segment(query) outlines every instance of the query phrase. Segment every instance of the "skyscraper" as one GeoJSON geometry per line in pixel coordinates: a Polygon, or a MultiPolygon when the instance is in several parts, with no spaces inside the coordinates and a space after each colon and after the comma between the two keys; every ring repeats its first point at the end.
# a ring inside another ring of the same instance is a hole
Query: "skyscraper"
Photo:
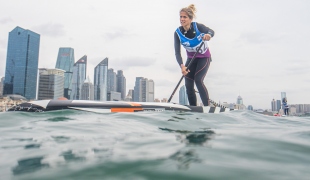
{"type": "Polygon", "coordinates": [[[243,100],[241,96],[239,95],[237,99],[237,103],[235,104],[243,105],[243,100]]]}
{"type": "Polygon", "coordinates": [[[286,97],[286,92],[281,92],[281,103],[284,97],[285,99],[286,97]]]}
{"type": "Polygon", "coordinates": [[[281,108],[281,103],[282,105],[281,101],[282,102],[281,100],[277,100],[276,103],[276,109],[278,112],[281,108]]]}
{"type": "Polygon", "coordinates": [[[94,100],[94,86],[91,82],[89,78],[89,76],[84,82],[82,85],[81,94],[81,100],[94,100]]]}
{"type": "Polygon", "coordinates": [[[129,89],[127,96],[125,97],[125,101],[132,101],[133,100],[133,96],[134,90],[133,89],[129,89]]]}
{"type": "Polygon", "coordinates": [[[133,96],[134,96],[133,100],[137,102],[154,102],[154,81],[152,80],[148,80],[147,78],[141,77],[136,77],[135,88],[134,86],[133,96]]]}
{"type": "Polygon", "coordinates": [[[39,53],[40,39],[40,35],[36,33],[29,30],[26,30],[20,27],[16,27],[9,33],[7,53],[6,66],[4,86],[4,90],[3,94],[18,94],[23,96],[28,99],[36,99],[36,91],[37,81],[39,53]]]}
{"type": "Polygon", "coordinates": [[[73,71],[72,79],[71,88],[68,89],[72,89],[70,96],[70,99],[73,100],[80,100],[81,98],[81,91],[82,85],[84,82],[86,78],[87,62],[87,56],[85,55],[81,58],[74,64],[73,71]]]}
{"type": "Polygon", "coordinates": [[[62,97],[63,97],[64,89],[64,82],[65,74],[64,76],[65,71],[60,69],[52,69],[40,68],[39,70],[38,99],[38,100],[51,99],[56,99],[62,97]]]}
{"type": "Polygon", "coordinates": [[[148,102],[154,102],[155,96],[154,95],[155,91],[154,87],[155,87],[154,81],[150,79],[148,82],[148,87],[149,85],[148,91],[149,89],[148,94],[149,98],[148,96],[148,102]]]}
{"type": "Polygon", "coordinates": [[[141,91],[140,93],[141,85],[140,86],[141,82],[140,80],[144,78],[142,77],[136,77],[136,79],[134,89],[134,96],[133,101],[137,102],[141,101],[140,98],[140,97],[141,91]]]}
{"type": "Polygon", "coordinates": [[[179,93],[179,104],[185,105],[189,105],[188,100],[188,96],[187,95],[185,86],[184,85],[180,88],[179,93]]]}
{"type": "Polygon", "coordinates": [[[0,96],[4,95],[3,94],[3,88],[4,82],[4,78],[3,76],[0,80],[0,96]]]}
{"type": "Polygon", "coordinates": [[[116,78],[117,76],[117,92],[120,92],[121,94],[121,99],[124,100],[126,95],[125,92],[126,94],[126,78],[125,78],[122,70],[118,70],[117,73],[116,78]]]}
{"type": "Polygon", "coordinates": [[[140,93],[139,91],[140,97],[140,101],[142,102],[146,102],[150,101],[148,99],[149,86],[148,85],[148,79],[146,78],[142,78],[140,81],[140,93]]]}
{"type": "Polygon", "coordinates": [[[274,98],[271,102],[271,107],[272,111],[276,111],[277,110],[276,106],[277,106],[275,99],[274,98]]]}
{"type": "Polygon", "coordinates": [[[109,68],[108,71],[108,78],[107,87],[108,85],[107,90],[108,92],[113,91],[117,92],[116,91],[117,87],[117,81],[116,74],[112,68],[109,68]]]}
{"type": "Polygon", "coordinates": [[[68,99],[70,99],[71,88],[70,90],[69,88],[72,80],[73,68],[75,60],[74,53],[74,49],[69,47],[62,47],[60,48],[59,48],[57,60],[55,68],[65,70],[64,89],[64,95],[62,95],[68,99]]]}
{"type": "Polygon", "coordinates": [[[94,100],[103,101],[107,101],[107,87],[108,81],[107,83],[108,67],[108,58],[104,58],[94,69],[94,100]]]}

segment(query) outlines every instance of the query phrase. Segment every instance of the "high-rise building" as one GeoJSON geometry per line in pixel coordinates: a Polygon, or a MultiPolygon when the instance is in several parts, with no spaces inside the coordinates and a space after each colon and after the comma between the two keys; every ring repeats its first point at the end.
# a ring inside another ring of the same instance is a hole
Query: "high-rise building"
{"type": "Polygon", "coordinates": [[[117,92],[120,92],[121,94],[121,99],[124,100],[126,95],[126,78],[125,78],[122,70],[118,70],[117,73],[116,78],[117,76],[117,92]]]}
{"type": "Polygon", "coordinates": [[[115,74],[114,69],[110,68],[108,70],[108,78],[107,87],[108,85],[107,90],[108,92],[113,91],[115,91],[116,93],[117,87],[117,83],[116,72],[115,74]]]}
{"type": "Polygon", "coordinates": [[[94,86],[91,82],[89,78],[89,76],[84,82],[82,85],[81,94],[81,100],[94,100],[94,86]]]}
{"type": "Polygon", "coordinates": [[[125,101],[132,101],[133,99],[134,90],[133,89],[129,89],[127,96],[126,95],[125,101]]]}
{"type": "Polygon", "coordinates": [[[142,77],[136,77],[136,79],[134,89],[134,97],[133,101],[137,102],[141,101],[140,98],[141,100],[140,96],[141,92],[140,88],[141,90],[141,82],[140,80],[144,78],[142,77]]]}
{"type": "Polygon", "coordinates": [[[271,110],[273,111],[277,111],[277,105],[275,100],[274,98],[271,102],[271,110]]]}
{"type": "Polygon", "coordinates": [[[184,85],[180,88],[179,93],[179,104],[185,105],[189,105],[188,101],[188,97],[186,91],[186,87],[184,85]]]}
{"type": "Polygon", "coordinates": [[[285,99],[286,97],[286,92],[281,92],[281,103],[284,97],[285,99]]]}
{"type": "Polygon", "coordinates": [[[58,53],[57,60],[55,68],[65,70],[64,89],[64,95],[62,95],[68,99],[70,99],[71,90],[70,88],[69,90],[72,79],[73,72],[73,68],[75,60],[74,53],[74,49],[69,47],[60,47],[58,53]]]}
{"type": "Polygon", "coordinates": [[[86,78],[87,62],[87,56],[85,55],[81,58],[74,64],[73,71],[72,79],[71,88],[70,87],[68,88],[72,90],[71,92],[70,97],[71,100],[80,100],[81,98],[81,91],[82,85],[84,82],[86,78]]]}
{"type": "Polygon", "coordinates": [[[155,97],[154,94],[154,89],[155,85],[153,80],[149,80],[148,83],[148,87],[149,85],[148,90],[149,90],[148,93],[148,102],[154,102],[155,97]]]}
{"type": "Polygon", "coordinates": [[[281,103],[282,105],[281,100],[277,100],[276,103],[276,111],[279,111],[281,108],[281,103]]]}
{"type": "Polygon", "coordinates": [[[38,100],[51,99],[55,99],[63,97],[64,91],[64,82],[65,74],[64,76],[65,71],[60,69],[52,69],[40,68],[39,70],[39,74],[38,93],[38,100]]]}
{"type": "Polygon", "coordinates": [[[148,79],[146,78],[142,78],[140,81],[140,87],[141,85],[140,90],[140,94],[139,92],[140,96],[140,101],[143,102],[148,102],[149,99],[148,98],[149,87],[148,84],[148,79]]]}
{"type": "Polygon", "coordinates": [[[7,52],[6,67],[5,74],[4,87],[3,94],[18,94],[28,99],[35,99],[36,97],[37,80],[38,68],[39,52],[40,40],[40,35],[32,31],[23,29],[23,28],[16,26],[9,34],[7,52]]]}
{"type": "Polygon", "coordinates": [[[241,96],[239,95],[237,99],[237,103],[235,104],[243,105],[243,100],[241,96]]]}
{"type": "Polygon", "coordinates": [[[152,80],[148,80],[147,78],[141,77],[136,77],[136,80],[134,90],[134,101],[139,102],[154,102],[154,81],[152,80]]]}
{"type": "Polygon", "coordinates": [[[107,101],[107,91],[108,77],[107,79],[108,73],[108,58],[104,58],[94,69],[94,99],[100,101],[107,101]]]}
{"type": "Polygon", "coordinates": [[[3,88],[4,82],[4,78],[3,76],[0,80],[0,96],[4,95],[3,94],[3,88]]]}

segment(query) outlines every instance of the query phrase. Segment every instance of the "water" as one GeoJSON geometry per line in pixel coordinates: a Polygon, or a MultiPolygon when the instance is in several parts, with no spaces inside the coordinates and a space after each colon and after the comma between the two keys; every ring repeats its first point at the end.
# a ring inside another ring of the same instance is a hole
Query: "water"
{"type": "Polygon", "coordinates": [[[310,117],[275,117],[267,116],[248,111],[239,111],[217,114],[162,112],[119,113],[101,114],[70,110],[39,113],[11,112],[0,113],[0,180],[8,179],[51,180],[58,179],[80,180],[112,179],[110,180],[125,179],[143,180],[152,179],[205,179],[300,179],[310,179],[310,117]]]}

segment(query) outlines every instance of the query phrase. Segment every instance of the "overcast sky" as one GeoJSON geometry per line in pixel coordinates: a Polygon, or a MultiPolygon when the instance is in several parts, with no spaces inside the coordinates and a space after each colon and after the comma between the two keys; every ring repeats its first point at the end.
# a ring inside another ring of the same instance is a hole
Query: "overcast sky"
{"type": "MultiPolygon", "coordinates": [[[[215,31],[215,35],[209,43],[213,61],[212,62],[205,80],[211,99],[218,102],[236,103],[238,95],[242,97],[245,105],[251,105],[255,108],[271,108],[270,102],[273,98],[280,99],[281,92],[287,92],[288,104],[310,104],[310,54],[310,0],[184,0],[86,0],[0,0],[0,77],[5,76],[5,71],[8,37],[8,33],[18,26],[35,32],[41,35],[39,61],[39,68],[55,68],[59,47],[74,47],[76,61],[84,55],[88,55],[88,66],[87,73],[93,81],[93,69],[104,57],[109,57],[109,67],[115,70],[123,70],[127,81],[127,91],[134,88],[135,77],[144,77],[155,81],[155,98],[169,98],[181,76],[181,73],[174,54],[173,33],[179,25],[179,10],[192,3],[196,5],[197,11],[197,17],[194,21],[204,24],[215,31]]],[[[172,101],[178,103],[178,90],[172,101]]],[[[184,48],[181,55],[186,59],[184,48]]]]}

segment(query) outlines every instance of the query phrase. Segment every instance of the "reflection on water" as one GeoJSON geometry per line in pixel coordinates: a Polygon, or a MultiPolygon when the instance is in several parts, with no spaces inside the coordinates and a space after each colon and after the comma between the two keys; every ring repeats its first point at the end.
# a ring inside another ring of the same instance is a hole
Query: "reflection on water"
{"type": "Polygon", "coordinates": [[[170,159],[177,161],[177,165],[178,169],[183,169],[181,170],[189,169],[191,163],[197,163],[201,162],[201,159],[199,159],[198,155],[195,151],[194,149],[189,149],[191,150],[179,151],[177,152],[171,156],[170,155],[170,159]]]}
{"type": "MultiPolygon", "coordinates": [[[[174,130],[167,128],[158,128],[164,131],[166,131],[176,133],[176,138],[178,142],[185,143],[188,147],[199,145],[197,146],[202,146],[214,137],[215,133],[213,130],[195,131],[178,130],[174,130]]],[[[176,161],[177,161],[177,168],[180,170],[184,170],[189,169],[191,163],[199,163],[202,161],[199,157],[198,153],[196,153],[195,149],[188,149],[190,150],[185,149],[187,150],[182,150],[178,151],[169,158],[176,161]]]]}
{"type": "Polygon", "coordinates": [[[42,164],[41,161],[44,157],[33,157],[35,158],[31,158],[20,160],[18,161],[18,165],[16,167],[12,168],[12,171],[14,175],[24,174],[25,173],[34,172],[40,170],[40,169],[49,167],[49,165],[47,164],[42,164]]]}
{"type": "Polygon", "coordinates": [[[59,122],[63,121],[74,120],[72,118],[64,117],[54,117],[52,118],[48,118],[47,121],[55,122],[59,122]]]}
{"type": "Polygon", "coordinates": [[[174,130],[166,128],[159,128],[159,129],[170,132],[174,132],[177,133],[176,138],[177,136],[177,140],[188,145],[202,145],[213,138],[215,134],[216,133],[212,130],[197,131],[175,130],[174,130]]]}

